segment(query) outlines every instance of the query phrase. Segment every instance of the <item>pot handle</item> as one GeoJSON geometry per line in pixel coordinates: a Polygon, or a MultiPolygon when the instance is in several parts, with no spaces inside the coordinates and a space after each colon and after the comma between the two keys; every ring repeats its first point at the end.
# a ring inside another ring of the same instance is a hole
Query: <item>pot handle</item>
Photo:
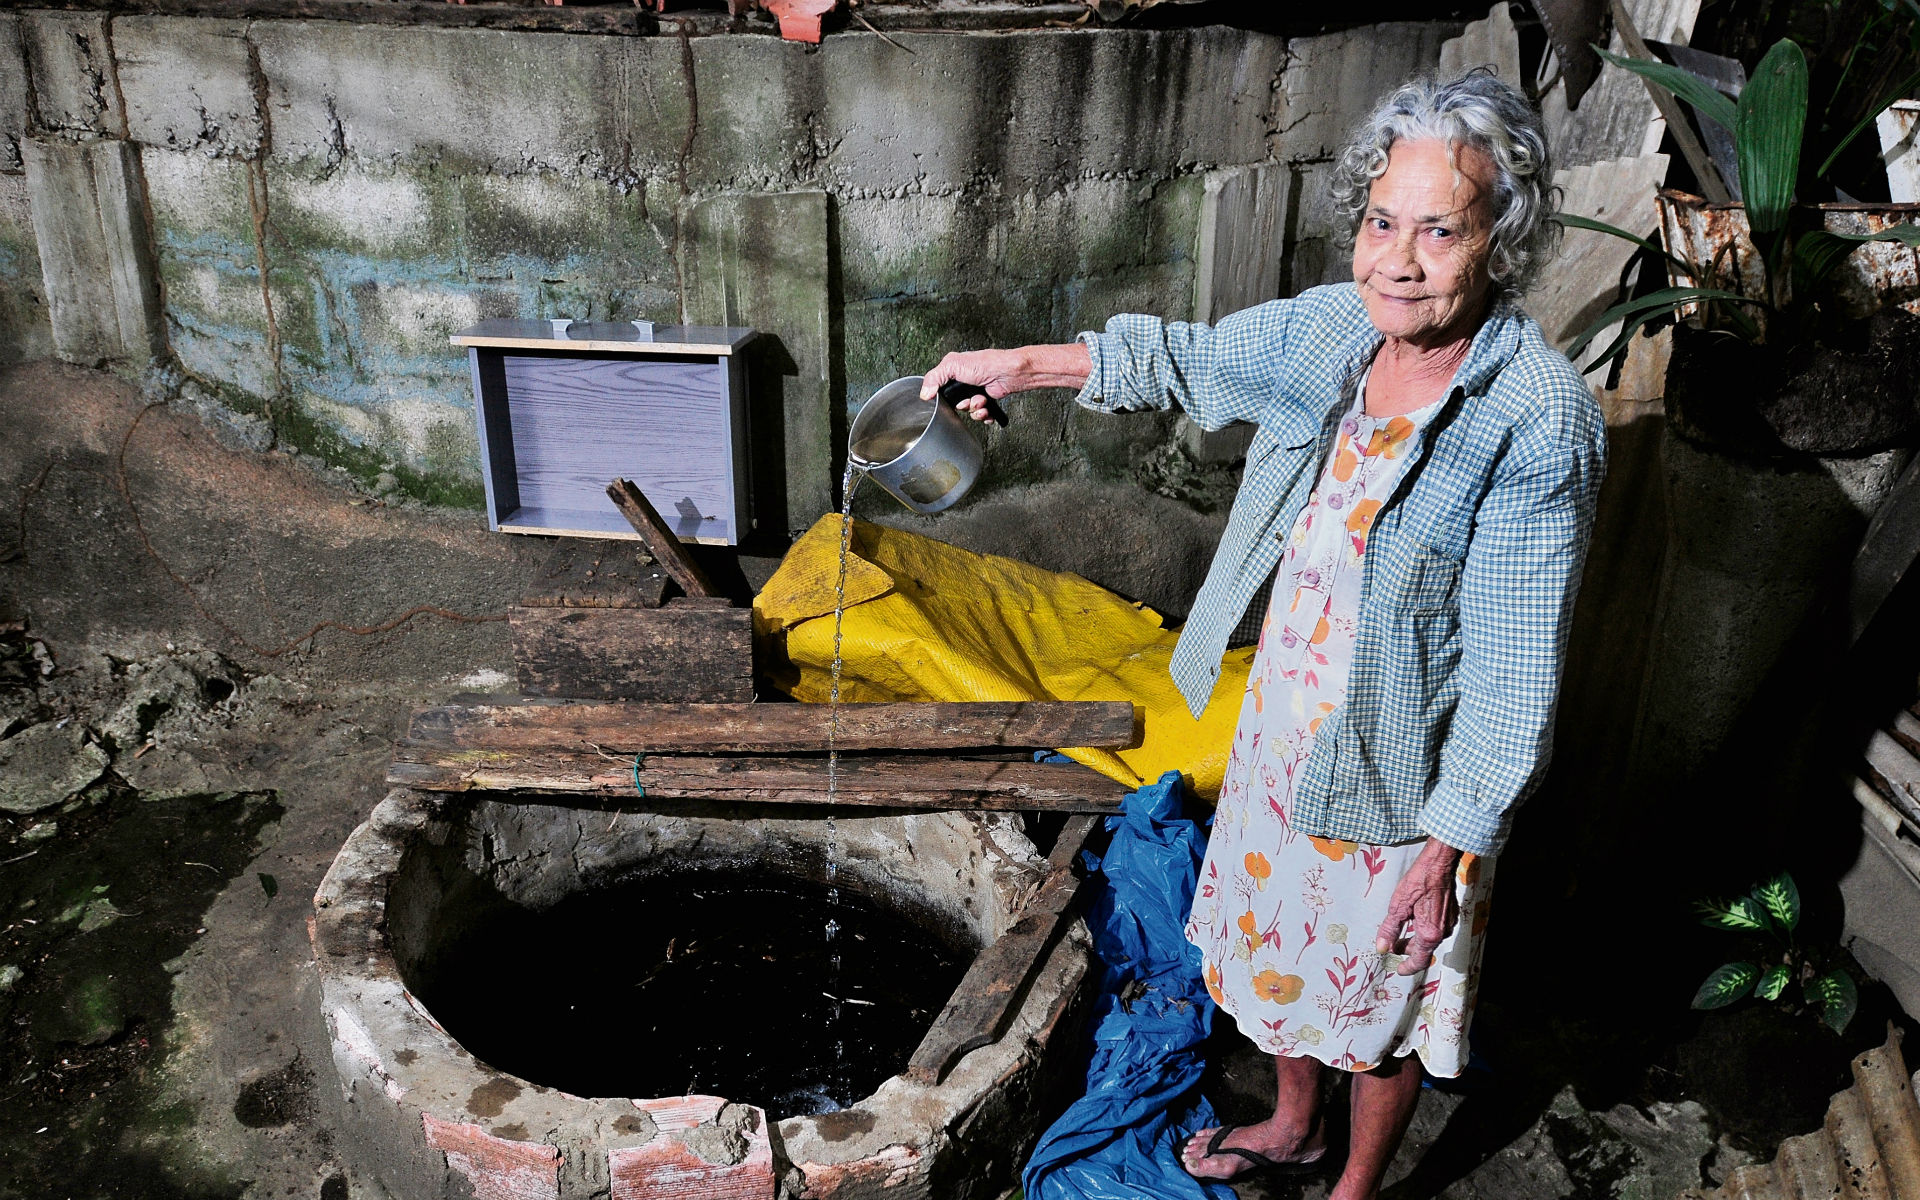
{"type": "Polygon", "coordinates": [[[953,405],[977,395],[985,398],[987,415],[1000,427],[1005,428],[1009,423],[1008,415],[983,387],[953,378],[939,388],[938,395],[940,401],[953,405]]]}

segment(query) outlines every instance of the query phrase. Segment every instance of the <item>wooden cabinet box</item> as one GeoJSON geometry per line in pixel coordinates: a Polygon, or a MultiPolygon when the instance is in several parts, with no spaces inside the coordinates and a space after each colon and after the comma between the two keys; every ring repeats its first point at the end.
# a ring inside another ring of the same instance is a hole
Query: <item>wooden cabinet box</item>
{"type": "Polygon", "coordinates": [[[740,352],[755,333],[747,328],[489,319],[453,335],[450,341],[469,350],[490,529],[505,532],[630,539],[639,537],[605,495],[608,482],[620,476],[635,481],[675,534],[685,541],[733,546],[745,533],[748,517],[745,370],[740,352]]]}

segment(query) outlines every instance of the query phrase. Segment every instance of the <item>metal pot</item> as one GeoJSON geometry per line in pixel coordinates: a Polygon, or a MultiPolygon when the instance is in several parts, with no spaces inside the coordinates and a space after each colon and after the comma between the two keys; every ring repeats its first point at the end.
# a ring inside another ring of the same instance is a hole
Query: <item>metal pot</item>
{"type": "MultiPolygon", "coordinates": [[[[956,380],[944,384],[934,402],[921,399],[922,376],[897,379],[877,391],[859,411],[849,432],[849,461],[914,512],[935,514],[957,502],[977,480],[982,460],[982,446],[971,429],[972,421],[955,410],[956,403],[973,395],[985,395],[984,389],[956,380]]],[[[989,400],[990,414],[1003,426],[1007,419],[989,400]]]]}

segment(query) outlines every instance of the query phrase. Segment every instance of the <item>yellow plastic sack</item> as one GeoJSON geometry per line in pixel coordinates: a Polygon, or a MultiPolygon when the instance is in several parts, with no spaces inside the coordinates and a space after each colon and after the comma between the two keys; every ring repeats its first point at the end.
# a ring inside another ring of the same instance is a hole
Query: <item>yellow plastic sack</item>
{"type": "MultiPolygon", "coordinates": [[[[1142,745],[1124,751],[1061,747],[1068,756],[1133,788],[1170,770],[1183,771],[1195,792],[1210,802],[1217,796],[1253,650],[1230,652],[1203,718],[1192,719],[1167,670],[1177,636],[1154,611],[1071,574],[1050,572],[1015,560],[979,555],[920,535],[855,521],[846,577],[841,698],[845,702],[1064,700],[1126,700],[1144,708],[1142,745]]],[[[756,630],[787,665],[776,668],[776,680],[800,700],[824,704],[829,698],[841,524],[839,514],[828,514],[797,542],[754,602],[756,630]]]]}

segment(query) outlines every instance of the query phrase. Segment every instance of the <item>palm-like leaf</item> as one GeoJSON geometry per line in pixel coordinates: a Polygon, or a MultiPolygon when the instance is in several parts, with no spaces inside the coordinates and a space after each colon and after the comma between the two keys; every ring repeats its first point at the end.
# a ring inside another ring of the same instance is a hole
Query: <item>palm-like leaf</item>
{"type": "Polygon", "coordinates": [[[1748,962],[1732,962],[1719,967],[1703,982],[1692,1002],[1692,1008],[1701,1010],[1716,1009],[1732,1004],[1746,995],[1752,990],[1761,973],[1755,964],[1748,962]]]}
{"type": "Polygon", "coordinates": [[[1755,235],[1775,234],[1784,228],[1794,189],[1807,113],[1808,69],[1803,52],[1791,39],[1781,39],[1764,56],[1740,97],[1736,111],[1735,138],[1742,192],[1751,228],[1755,235]]]}
{"type": "Polygon", "coordinates": [[[1770,1001],[1778,1000],[1790,980],[1790,969],[1783,964],[1768,969],[1760,978],[1754,989],[1755,996],[1760,999],[1770,1001]]]}
{"type": "Polygon", "coordinates": [[[1817,175],[1824,177],[1848,146],[1871,125],[1875,123],[1877,116],[1897,100],[1909,95],[1913,87],[1920,82],[1920,71],[1916,71],[1887,89],[1883,96],[1868,108],[1865,116],[1843,137],[1836,143],[1830,153],[1817,170],[1817,175]]]}
{"type": "Polygon", "coordinates": [[[1681,68],[1653,60],[1616,55],[1595,45],[1594,50],[1606,61],[1643,77],[1661,86],[1691,104],[1703,114],[1731,131],[1736,130],[1737,114],[1735,103],[1707,81],[1681,68]]]}
{"type": "MultiPolygon", "coordinates": [[[[1613,343],[1586,368],[1589,372],[1610,359],[1628,344],[1634,334],[1650,321],[1687,304],[1714,300],[1753,305],[1761,303],[1728,290],[1695,287],[1675,287],[1662,289],[1627,301],[1606,310],[1578,336],[1566,351],[1569,358],[1577,359],[1598,335],[1617,321],[1622,323],[1621,331],[1613,343]]],[[[1728,311],[1748,339],[1757,340],[1758,331],[1751,321],[1737,310],[1728,311]]]]}
{"type": "Polygon", "coordinates": [[[1697,278],[1703,273],[1697,266],[1673,255],[1655,241],[1634,234],[1620,227],[1595,219],[1573,214],[1561,213],[1557,218],[1566,227],[1604,233],[1633,243],[1655,254],[1687,275],[1697,278]]]}
{"type": "Polygon", "coordinates": [[[1820,1009],[1822,1020],[1837,1033],[1843,1032],[1857,1012],[1859,999],[1856,985],[1850,975],[1842,969],[1836,969],[1808,982],[1803,989],[1807,1001],[1820,1009]]]}
{"type": "Polygon", "coordinates": [[[1778,927],[1784,931],[1791,932],[1796,928],[1801,914],[1801,898],[1792,876],[1785,871],[1773,878],[1759,885],[1753,890],[1752,899],[1759,904],[1778,927]]]}
{"type": "Polygon", "coordinates": [[[1727,903],[1710,901],[1702,902],[1697,906],[1702,918],[1702,922],[1710,927],[1742,931],[1759,932],[1769,928],[1767,912],[1750,896],[1740,896],[1727,903]]]}
{"type": "Polygon", "coordinates": [[[1874,234],[1848,234],[1816,229],[1800,235],[1795,240],[1793,255],[1793,282],[1796,296],[1810,298],[1826,279],[1859,245],[1871,242],[1898,242],[1920,249],[1920,225],[1902,224],[1874,234]]]}

